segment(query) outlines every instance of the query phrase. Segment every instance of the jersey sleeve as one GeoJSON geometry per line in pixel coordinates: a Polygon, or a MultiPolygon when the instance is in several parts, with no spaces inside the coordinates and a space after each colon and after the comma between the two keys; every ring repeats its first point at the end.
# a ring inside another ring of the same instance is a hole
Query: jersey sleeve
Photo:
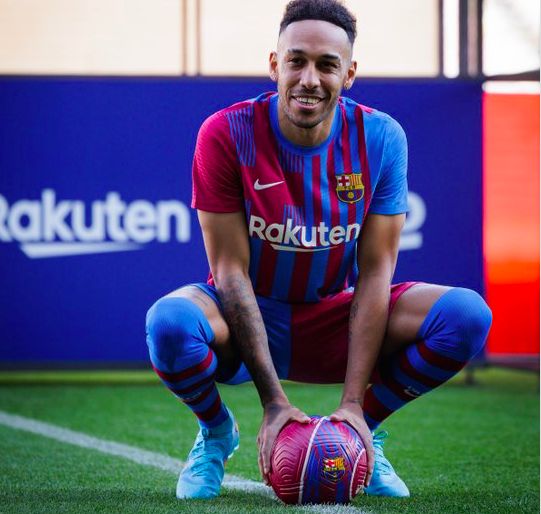
{"type": "Polygon", "coordinates": [[[226,117],[222,112],[218,112],[207,119],[200,128],[197,139],[194,155],[192,171],[193,186],[192,191],[192,207],[200,210],[219,213],[237,212],[244,209],[243,192],[236,150],[230,134],[229,123],[226,117]]]}
{"type": "Polygon", "coordinates": [[[408,154],[406,134],[398,122],[391,118],[388,118],[387,125],[384,137],[381,174],[377,183],[375,189],[369,210],[370,213],[388,215],[402,214],[408,212],[408,204],[407,197],[408,193],[407,180],[407,174],[408,154]]]}

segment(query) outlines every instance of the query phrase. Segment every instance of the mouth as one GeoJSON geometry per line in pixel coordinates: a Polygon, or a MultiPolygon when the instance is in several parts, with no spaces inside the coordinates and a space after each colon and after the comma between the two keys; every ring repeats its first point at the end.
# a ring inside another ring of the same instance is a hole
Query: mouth
{"type": "Polygon", "coordinates": [[[304,110],[314,110],[323,100],[323,98],[315,96],[307,95],[293,95],[292,98],[299,107],[304,110]]]}

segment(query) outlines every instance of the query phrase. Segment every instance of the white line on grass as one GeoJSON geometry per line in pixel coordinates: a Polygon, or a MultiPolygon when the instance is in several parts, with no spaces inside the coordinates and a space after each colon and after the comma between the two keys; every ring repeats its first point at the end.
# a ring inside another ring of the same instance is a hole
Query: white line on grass
{"type": "MultiPolygon", "coordinates": [[[[36,434],[65,443],[84,448],[96,450],[106,454],[122,457],[138,464],[149,466],[173,473],[178,474],[183,466],[183,462],[168,456],[121,443],[101,439],[76,431],[64,428],[48,423],[29,418],[0,411],[0,424],[11,428],[36,434]]],[[[223,484],[226,488],[252,493],[258,493],[275,498],[274,494],[270,488],[261,483],[232,475],[226,474],[223,484]]],[[[301,511],[330,514],[347,514],[351,513],[362,514],[369,514],[368,511],[363,511],[353,506],[317,505],[300,507],[301,511]]]]}

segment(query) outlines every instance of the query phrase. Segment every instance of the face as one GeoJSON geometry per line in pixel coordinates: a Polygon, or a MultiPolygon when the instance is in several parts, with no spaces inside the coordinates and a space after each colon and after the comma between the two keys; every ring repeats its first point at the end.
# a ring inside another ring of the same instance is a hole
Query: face
{"type": "Polygon", "coordinates": [[[270,57],[270,76],[278,85],[281,126],[286,132],[301,129],[314,129],[318,127],[330,130],[336,104],[343,87],[349,88],[354,81],[356,70],[356,63],[351,60],[351,45],[345,31],[336,25],[320,20],[304,20],[289,25],[280,35],[277,52],[273,52],[270,57]]]}

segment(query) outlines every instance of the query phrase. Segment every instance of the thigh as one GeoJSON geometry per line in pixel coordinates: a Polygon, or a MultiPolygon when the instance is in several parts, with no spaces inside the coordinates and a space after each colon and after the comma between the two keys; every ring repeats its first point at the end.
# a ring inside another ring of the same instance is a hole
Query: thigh
{"type": "Polygon", "coordinates": [[[397,298],[393,303],[389,316],[386,334],[380,356],[385,357],[395,352],[417,340],[419,330],[428,313],[434,304],[451,287],[432,284],[420,283],[414,283],[397,298]]]}
{"type": "MultiPolygon", "coordinates": [[[[353,296],[353,290],[347,290],[315,304],[293,305],[291,319],[291,358],[288,378],[295,381],[313,383],[343,383],[347,367],[350,308],[353,296]]],[[[392,285],[390,293],[389,316],[380,358],[384,357],[392,353],[416,340],[418,331],[428,312],[436,300],[450,288],[417,282],[408,282],[392,285]]]]}

